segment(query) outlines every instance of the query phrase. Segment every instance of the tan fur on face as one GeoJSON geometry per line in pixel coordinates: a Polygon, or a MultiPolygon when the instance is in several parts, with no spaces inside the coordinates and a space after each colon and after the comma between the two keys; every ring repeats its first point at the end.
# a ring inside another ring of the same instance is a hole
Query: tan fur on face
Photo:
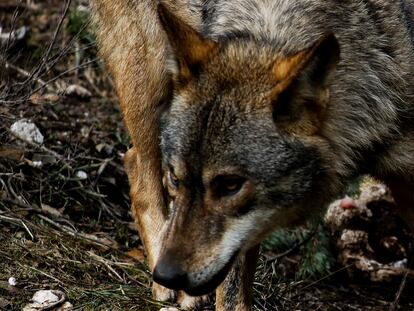
{"type": "Polygon", "coordinates": [[[161,21],[169,38],[169,42],[171,45],[176,58],[179,71],[178,76],[181,83],[185,84],[192,78],[192,67],[201,65],[205,63],[218,51],[219,45],[214,41],[203,38],[193,29],[171,13],[168,9],[161,4],[158,8],[161,21]]]}
{"type": "Polygon", "coordinates": [[[306,63],[310,58],[315,50],[316,46],[315,46],[307,50],[302,51],[297,54],[287,58],[281,58],[280,61],[277,61],[273,69],[273,73],[275,77],[276,81],[280,81],[281,82],[287,80],[289,83],[293,77],[297,74],[299,70],[303,68],[306,63]]]}

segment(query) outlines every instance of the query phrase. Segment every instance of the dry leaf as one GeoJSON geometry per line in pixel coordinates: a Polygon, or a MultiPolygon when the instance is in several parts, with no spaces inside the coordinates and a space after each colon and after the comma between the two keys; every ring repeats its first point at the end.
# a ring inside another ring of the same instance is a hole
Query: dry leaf
{"type": "Polygon", "coordinates": [[[118,249],[119,247],[118,243],[107,235],[106,233],[101,232],[97,232],[93,234],[83,233],[78,233],[78,235],[83,237],[89,240],[94,241],[100,244],[100,246],[114,249],[118,249]]]}
{"type": "Polygon", "coordinates": [[[126,253],[128,254],[127,255],[142,263],[144,263],[145,259],[145,255],[143,250],[139,248],[135,248],[126,253]]]}
{"type": "Polygon", "coordinates": [[[41,105],[45,104],[56,103],[58,100],[59,102],[60,96],[59,95],[51,93],[47,93],[42,95],[38,93],[35,93],[31,95],[29,99],[32,104],[35,105],[41,105]]]}
{"type": "Polygon", "coordinates": [[[0,158],[5,158],[16,161],[22,161],[24,156],[24,150],[18,148],[6,146],[0,146],[0,158]]]}

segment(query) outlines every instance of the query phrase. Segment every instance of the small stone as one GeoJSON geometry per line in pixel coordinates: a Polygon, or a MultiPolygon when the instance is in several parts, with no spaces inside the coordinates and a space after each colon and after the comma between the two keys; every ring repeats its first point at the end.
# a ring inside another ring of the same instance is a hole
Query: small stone
{"type": "Polygon", "coordinates": [[[89,177],[88,176],[86,172],[81,170],[82,171],[77,171],[76,173],[76,177],[81,180],[85,180],[89,177]]]}
{"type": "Polygon", "coordinates": [[[43,162],[41,161],[32,161],[32,167],[39,168],[43,166],[43,162]]]}
{"type": "Polygon", "coordinates": [[[33,297],[32,300],[33,302],[42,304],[47,303],[51,303],[59,301],[60,298],[59,297],[57,294],[50,290],[41,290],[37,292],[36,292],[33,297]]]}
{"type": "Polygon", "coordinates": [[[15,286],[17,285],[17,281],[16,278],[12,277],[11,276],[8,280],[9,285],[11,286],[15,286]]]}
{"type": "Polygon", "coordinates": [[[392,266],[396,268],[405,269],[406,269],[408,264],[408,261],[405,257],[405,259],[392,263],[392,266]]]}
{"type": "Polygon", "coordinates": [[[63,304],[67,298],[63,292],[56,290],[40,290],[35,293],[31,299],[32,303],[26,305],[23,309],[23,311],[30,311],[49,310],[53,310],[57,311],[64,310],[70,310],[72,306],[70,303],[63,304]]]}
{"type": "Polygon", "coordinates": [[[37,126],[32,122],[28,120],[24,119],[22,119],[12,124],[10,131],[17,137],[25,141],[30,143],[43,144],[44,138],[37,126]]]}

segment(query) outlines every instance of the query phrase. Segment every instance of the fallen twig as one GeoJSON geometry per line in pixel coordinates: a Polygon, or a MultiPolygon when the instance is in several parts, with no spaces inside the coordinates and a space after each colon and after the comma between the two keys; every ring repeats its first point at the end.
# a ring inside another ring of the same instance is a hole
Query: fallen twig
{"type": "Polygon", "coordinates": [[[29,97],[33,94],[39,91],[47,85],[48,85],[54,82],[63,76],[69,73],[85,67],[98,61],[98,59],[93,59],[91,60],[86,62],[78,66],[76,66],[65,71],[61,73],[49,80],[45,82],[45,84],[35,89],[28,95],[29,97]]]}
{"type": "Polygon", "coordinates": [[[118,248],[108,243],[103,239],[101,239],[97,236],[80,232],[78,232],[73,229],[63,225],[63,226],[56,222],[40,214],[37,216],[60,230],[70,235],[71,236],[79,238],[86,241],[90,243],[104,248],[107,249],[117,250],[118,248]]]}
{"type": "Polygon", "coordinates": [[[287,256],[297,250],[302,246],[308,243],[317,232],[319,228],[319,225],[317,225],[314,230],[313,230],[301,241],[297,243],[292,247],[286,251],[282,253],[273,255],[266,258],[266,262],[278,260],[286,256],[287,256]]]}
{"type": "Polygon", "coordinates": [[[298,290],[298,293],[294,295],[291,297],[292,299],[302,294],[304,290],[317,284],[322,281],[331,277],[336,274],[349,268],[354,265],[352,264],[345,266],[315,281],[305,286],[298,290]]]}
{"type": "Polygon", "coordinates": [[[403,276],[398,290],[396,294],[395,299],[391,306],[390,305],[389,311],[396,311],[398,308],[399,301],[402,293],[405,287],[406,283],[407,277],[409,274],[409,270],[407,269],[403,276]]]}
{"type": "Polygon", "coordinates": [[[63,22],[67,15],[71,2],[71,0],[68,0],[65,6],[57,27],[56,28],[52,39],[45,54],[42,59],[39,63],[37,67],[33,71],[27,78],[23,83],[22,88],[23,89],[33,78],[37,79],[43,69],[47,64],[48,59],[52,49],[55,44],[58,35],[61,29],[63,22]]]}
{"type": "MultiPolygon", "coordinates": [[[[30,77],[31,75],[32,74],[27,71],[14,65],[9,63],[10,62],[6,62],[5,64],[5,68],[7,69],[11,69],[17,72],[23,76],[26,77],[30,77]]],[[[47,84],[46,83],[45,81],[39,78],[33,80],[43,85],[47,84]]]]}
{"type": "Polygon", "coordinates": [[[52,155],[61,161],[66,163],[70,169],[71,168],[73,168],[67,163],[71,161],[67,158],[48,148],[43,145],[41,145],[37,143],[29,141],[18,136],[13,134],[14,133],[10,132],[14,137],[29,145],[41,150],[42,151],[48,153],[52,155]]]}
{"type": "Polygon", "coordinates": [[[20,8],[33,10],[37,10],[38,8],[38,6],[34,4],[29,3],[25,3],[21,1],[12,0],[8,1],[7,1],[2,0],[5,2],[1,2],[0,5],[0,9],[3,10],[8,10],[20,8]]]}
{"type": "Polygon", "coordinates": [[[26,265],[23,265],[18,262],[16,263],[22,267],[24,267],[30,269],[43,275],[55,281],[64,286],[67,285],[64,282],[53,276],[34,267],[26,265]]]}
{"type": "Polygon", "coordinates": [[[88,251],[87,254],[97,261],[105,265],[106,268],[115,275],[118,280],[124,283],[126,283],[124,279],[118,274],[116,270],[114,270],[111,266],[112,262],[90,251],[88,251]]]}
{"type": "Polygon", "coordinates": [[[3,220],[3,221],[15,224],[20,225],[25,229],[30,236],[32,240],[35,240],[35,238],[33,234],[30,230],[26,224],[22,219],[18,218],[9,217],[9,216],[0,215],[0,221],[3,220]]]}

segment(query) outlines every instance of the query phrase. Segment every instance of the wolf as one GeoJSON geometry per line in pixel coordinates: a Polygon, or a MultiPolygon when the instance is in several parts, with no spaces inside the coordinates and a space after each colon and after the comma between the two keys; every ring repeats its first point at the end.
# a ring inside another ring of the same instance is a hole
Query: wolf
{"type": "Polygon", "coordinates": [[[194,308],[206,301],[206,294],[216,290],[216,310],[250,310],[252,306],[252,287],[259,243],[274,229],[302,223],[341,193],[349,181],[361,174],[370,174],[386,182],[408,224],[414,229],[414,22],[414,0],[297,0],[165,0],[160,2],[149,0],[92,0],[100,52],[113,77],[127,128],[131,137],[132,147],[125,156],[125,168],[129,177],[132,212],[147,254],[149,267],[153,270],[153,293],[157,300],[174,300],[184,309],[194,308]]]}

